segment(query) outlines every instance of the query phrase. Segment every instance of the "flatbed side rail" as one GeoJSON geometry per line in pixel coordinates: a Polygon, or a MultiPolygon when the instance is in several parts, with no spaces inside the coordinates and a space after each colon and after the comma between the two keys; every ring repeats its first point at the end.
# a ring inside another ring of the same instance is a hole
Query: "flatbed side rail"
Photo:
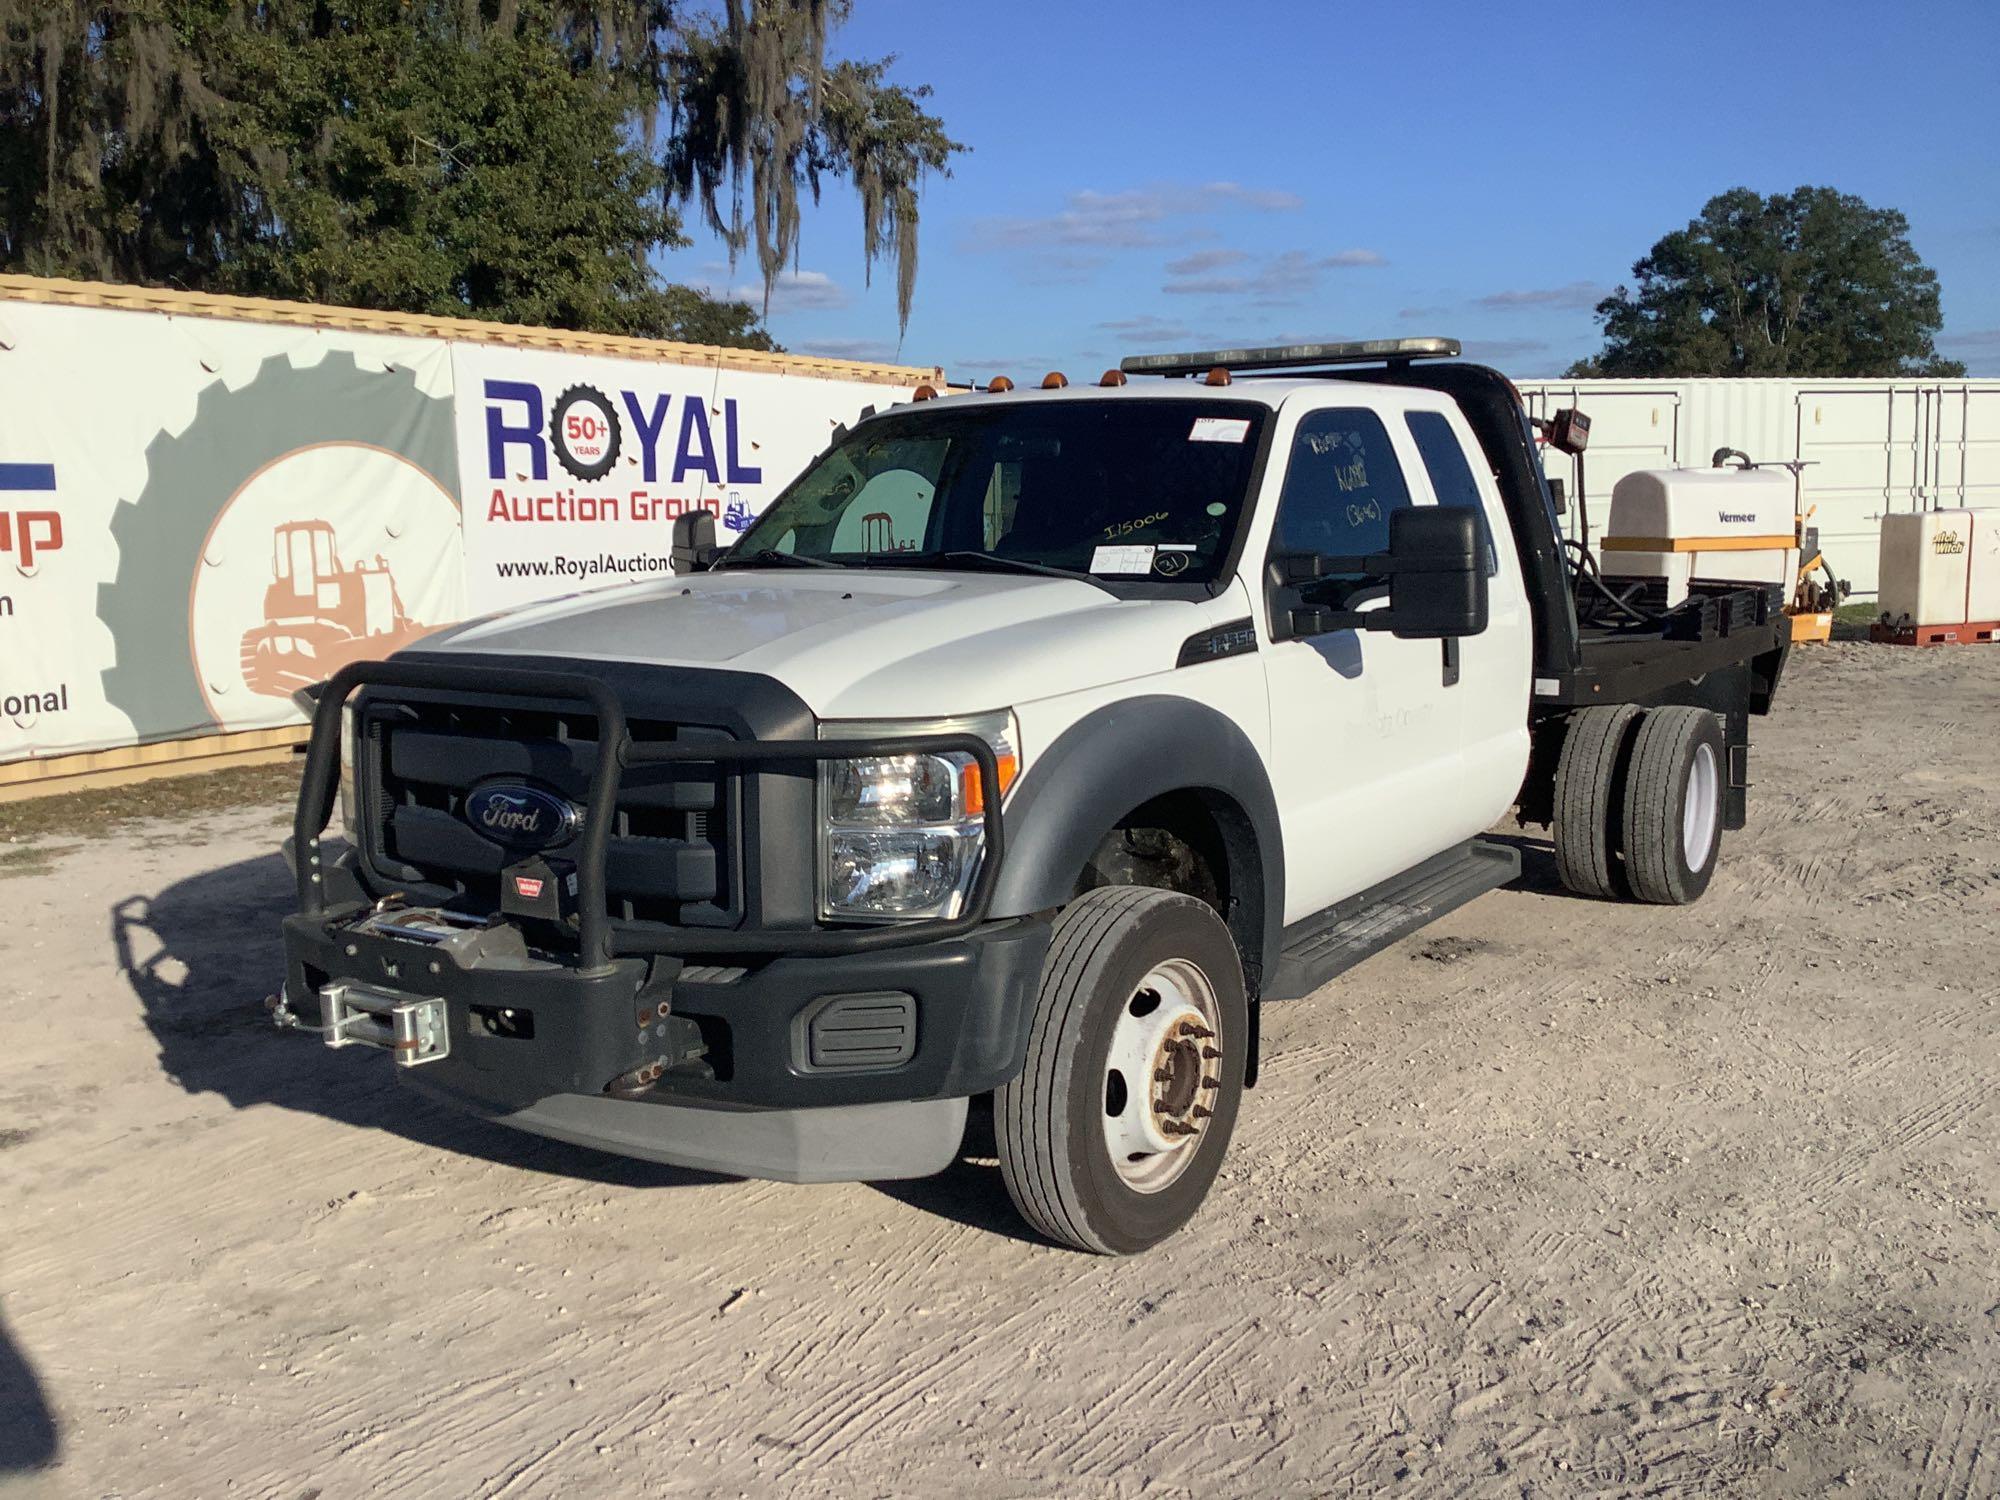
{"type": "Polygon", "coordinates": [[[986,919],[1004,851],[999,769],[995,750],[978,736],[962,733],[838,740],[677,741],[633,739],[622,703],[606,684],[581,674],[474,665],[374,661],[353,663],[334,674],[317,701],[294,824],[300,911],[314,917],[326,911],[321,842],[334,808],[342,757],[341,710],[357,689],[374,686],[519,699],[538,706],[561,701],[587,706],[598,718],[598,746],[577,860],[579,961],[585,969],[600,967],[616,955],[720,955],[845,954],[941,940],[966,934],[986,919]],[[610,918],[607,896],[607,866],[610,832],[624,770],[634,765],[688,763],[748,766],[911,754],[948,754],[971,756],[982,778],[984,843],[979,869],[961,910],[953,916],[862,926],[698,928],[610,918]]]}

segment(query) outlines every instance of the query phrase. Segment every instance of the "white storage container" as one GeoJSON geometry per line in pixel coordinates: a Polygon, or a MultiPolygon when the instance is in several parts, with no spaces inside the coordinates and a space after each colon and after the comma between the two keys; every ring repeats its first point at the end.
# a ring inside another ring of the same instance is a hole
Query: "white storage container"
{"type": "Polygon", "coordinates": [[[1878,566],[1881,610],[1891,623],[1926,626],[2000,621],[2000,510],[1946,509],[1882,517],[1878,566]]]}

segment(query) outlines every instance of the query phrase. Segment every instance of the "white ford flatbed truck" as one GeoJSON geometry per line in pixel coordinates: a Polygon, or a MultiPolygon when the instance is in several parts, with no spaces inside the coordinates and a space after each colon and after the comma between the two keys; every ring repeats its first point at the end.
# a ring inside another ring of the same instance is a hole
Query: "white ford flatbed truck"
{"type": "MultiPolygon", "coordinates": [[[[1484,835],[1506,813],[1551,827],[1560,878],[1584,895],[1684,904],[1706,888],[1725,830],[1744,825],[1749,715],[1768,711],[1791,640],[1777,587],[1700,587],[1671,609],[1609,590],[1564,526],[1517,392],[1446,339],[1135,358],[1094,386],[923,397],[858,420],[722,554],[706,515],[676,523],[677,577],[535,604],[448,629],[387,661],[346,667],[319,693],[290,854],[299,884],[276,1019],[335,1045],[381,1046],[411,1087],[525,1130],[640,1158],[797,1181],[908,1178],[956,1159],[971,1099],[991,1094],[1003,1180],[1024,1217],[1052,1240],[1103,1254],[1143,1251],[1188,1221],[1212,1185],[1255,1070],[1259,1006],[1308,994],[1356,962],[1519,873],[1519,847],[1484,835]]],[[[1551,428],[1554,446],[1578,452],[1588,432],[1580,418],[1551,428]]]]}

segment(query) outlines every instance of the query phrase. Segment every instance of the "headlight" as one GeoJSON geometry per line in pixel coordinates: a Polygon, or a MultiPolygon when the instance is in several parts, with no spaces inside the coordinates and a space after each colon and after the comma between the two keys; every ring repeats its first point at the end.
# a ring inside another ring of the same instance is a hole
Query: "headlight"
{"type": "MultiPolygon", "coordinates": [[[[969,754],[890,755],[821,762],[819,777],[820,840],[819,911],[823,918],[873,921],[956,916],[972,887],[984,855],[986,790],[977,761],[969,754]]],[[[822,739],[884,740],[946,734],[971,734],[993,746],[1000,784],[995,795],[1004,796],[1020,770],[1019,738],[1011,712],[949,720],[829,722],[819,726],[822,739]]]]}

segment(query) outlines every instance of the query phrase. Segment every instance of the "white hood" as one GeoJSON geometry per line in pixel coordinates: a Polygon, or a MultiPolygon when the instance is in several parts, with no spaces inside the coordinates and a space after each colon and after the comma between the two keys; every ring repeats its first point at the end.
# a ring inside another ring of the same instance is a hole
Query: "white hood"
{"type": "Polygon", "coordinates": [[[1081,580],[928,571],[743,569],[699,574],[569,596],[456,626],[424,640],[418,649],[710,667],[765,674],[785,684],[821,718],[943,716],[1006,707],[1171,669],[1184,639],[1216,621],[1217,610],[1206,602],[1167,600],[1122,601],[1081,580]]]}

